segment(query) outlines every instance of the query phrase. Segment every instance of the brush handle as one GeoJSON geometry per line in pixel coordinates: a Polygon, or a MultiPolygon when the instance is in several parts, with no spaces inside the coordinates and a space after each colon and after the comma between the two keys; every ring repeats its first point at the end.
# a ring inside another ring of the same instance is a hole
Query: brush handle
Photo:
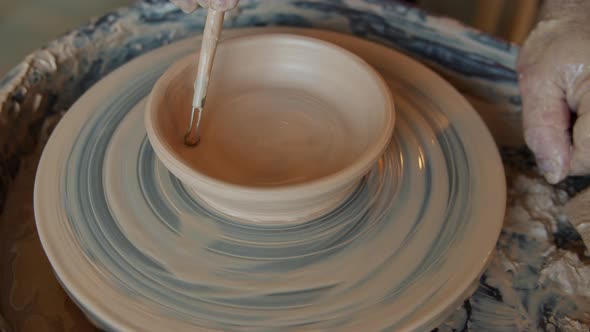
{"type": "Polygon", "coordinates": [[[206,97],[210,74],[212,69],[214,56],[216,51],[217,45],[221,32],[224,19],[224,12],[219,10],[209,9],[208,11],[201,48],[197,74],[194,84],[193,108],[202,109],[206,97]]]}
{"type": "Polygon", "coordinates": [[[207,92],[208,85],[218,41],[220,36],[224,18],[224,12],[213,9],[209,9],[203,35],[197,74],[194,84],[194,91],[191,114],[190,113],[189,125],[184,137],[185,144],[189,146],[194,146],[198,144],[200,140],[200,127],[203,109],[207,92]]]}

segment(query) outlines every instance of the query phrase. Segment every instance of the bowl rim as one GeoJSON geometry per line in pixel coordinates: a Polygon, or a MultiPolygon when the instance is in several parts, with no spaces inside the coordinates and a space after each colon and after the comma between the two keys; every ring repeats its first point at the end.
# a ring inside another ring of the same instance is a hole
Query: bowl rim
{"type": "Polygon", "coordinates": [[[300,183],[264,187],[250,186],[233,183],[209,176],[192,167],[172,152],[168,142],[160,138],[158,127],[156,123],[157,108],[152,106],[155,93],[162,83],[163,78],[171,74],[171,69],[190,58],[194,59],[194,54],[190,54],[175,61],[157,80],[149,94],[144,115],[144,123],[149,141],[158,157],[165,167],[184,183],[192,187],[199,186],[206,186],[226,189],[225,197],[251,195],[255,197],[265,197],[271,194],[279,196],[292,195],[307,192],[318,194],[331,191],[336,187],[342,186],[358,180],[368,172],[379,159],[389,144],[392,138],[396,120],[396,108],[392,92],[387,83],[380,73],[361,57],[342,47],[320,39],[288,33],[268,33],[268,34],[233,37],[225,39],[219,44],[218,49],[228,44],[241,43],[246,43],[253,40],[266,40],[270,43],[289,39],[312,44],[337,51],[341,55],[348,58],[370,75],[377,85],[385,103],[385,114],[384,125],[374,144],[369,145],[359,156],[346,166],[328,175],[300,183]]]}

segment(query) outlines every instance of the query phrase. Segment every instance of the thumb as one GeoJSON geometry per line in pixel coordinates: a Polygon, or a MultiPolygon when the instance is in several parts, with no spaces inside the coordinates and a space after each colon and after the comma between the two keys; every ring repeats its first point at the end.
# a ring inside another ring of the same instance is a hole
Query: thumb
{"type": "Polygon", "coordinates": [[[197,0],[171,0],[172,3],[178,7],[184,12],[188,14],[189,14],[195,11],[199,6],[197,0]]]}
{"type": "Polygon", "coordinates": [[[523,73],[519,82],[523,107],[523,124],[525,141],[536,157],[538,167],[549,183],[554,184],[564,179],[569,174],[571,147],[569,131],[570,113],[563,90],[551,80],[552,75],[547,75],[542,72],[533,71],[529,74],[523,73]]]}
{"type": "Polygon", "coordinates": [[[196,0],[202,7],[214,9],[214,10],[227,11],[232,9],[237,6],[239,0],[196,0]]]}

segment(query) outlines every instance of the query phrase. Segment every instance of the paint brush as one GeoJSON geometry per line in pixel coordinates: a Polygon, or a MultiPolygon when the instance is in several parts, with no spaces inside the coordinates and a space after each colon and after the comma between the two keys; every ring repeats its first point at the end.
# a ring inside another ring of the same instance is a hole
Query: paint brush
{"type": "Polygon", "coordinates": [[[564,210],[570,222],[576,229],[580,235],[586,247],[590,249],[590,188],[587,188],[569,200],[565,205],[564,210]]]}
{"type": "Polygon", "coordinates": [[[197,75],[194,84],[194,92],[189,126],[184,138],[184,143],[190,146],[194,146],[198,144],[200,140],[200,128],[203,110],[206,97],[209,80],[214,58],[224,19],[224,12],[210,8],[209,7],[201,46],[197,75]]]}

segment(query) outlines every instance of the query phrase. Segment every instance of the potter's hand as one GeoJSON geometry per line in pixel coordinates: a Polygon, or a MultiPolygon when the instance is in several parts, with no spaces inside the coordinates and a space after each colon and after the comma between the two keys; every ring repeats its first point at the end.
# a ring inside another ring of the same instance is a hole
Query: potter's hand
{"type": "Polygon", "coordinates": [[[539,168],[544,174],[547,181],[554,184],[562,180],[569,175],[581,175],[590,174],[590,92],[590,57],[590,27],[587,23],[590,16],[590,1],[582,0],[547,0],[541,13],[539,22],[524,44],[519,56],[518,69],[520,76],[520,87],[523,105],[523,120],[525,141],[535,155],[539,168]],[[571,112],[575,113],[577,117],[573,127],[573,135],[570,135],[570,124],[571,112]]]}
{"type": "Polygon", "coordinates": [[[238,4],[239,0],[169,0],[186,13],[191,13],[197,9],[200,6],[217,10],[223,11],[227,11],[233,9],[238,4]]]}

